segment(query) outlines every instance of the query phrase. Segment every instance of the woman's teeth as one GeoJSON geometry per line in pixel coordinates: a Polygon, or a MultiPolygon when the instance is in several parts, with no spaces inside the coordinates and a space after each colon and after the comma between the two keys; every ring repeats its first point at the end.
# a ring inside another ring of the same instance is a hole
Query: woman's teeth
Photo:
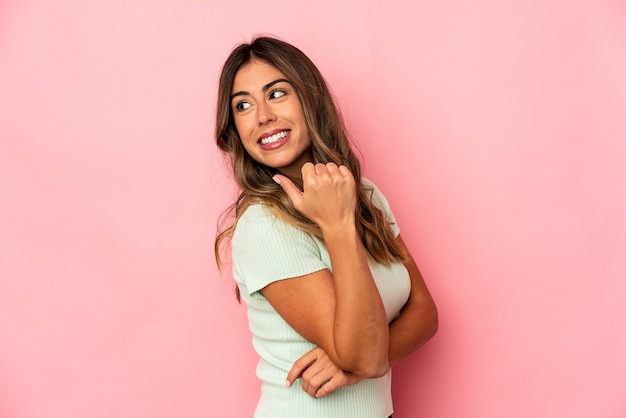
{"type": "Polygon", "coordinates": [[[280,132],[275,134],[268,137],[263,138],[260,142],[261,145],[265,145],[273,143],[278,141],[282,139],[288,135],[288,131],[282,131],[280,132]]]}

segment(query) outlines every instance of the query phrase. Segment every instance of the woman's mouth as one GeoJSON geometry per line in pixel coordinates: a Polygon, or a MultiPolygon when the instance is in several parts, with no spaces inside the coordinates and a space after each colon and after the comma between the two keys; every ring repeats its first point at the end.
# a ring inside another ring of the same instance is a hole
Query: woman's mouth
{"type": "Polygon", "coordinates": [[[284,130],[273,134],[268,136],[261,137],[258,142],[259,144],[263,146],[265,145],[269,145],[277,142],[281,140],[286,137],[289,133],[289,131],[288,130],[284,130]]]}

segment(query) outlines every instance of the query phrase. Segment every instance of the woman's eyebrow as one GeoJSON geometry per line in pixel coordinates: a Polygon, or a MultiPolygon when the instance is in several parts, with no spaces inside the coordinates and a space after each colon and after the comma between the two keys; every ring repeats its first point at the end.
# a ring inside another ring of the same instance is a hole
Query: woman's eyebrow
{"type": "Polygon", "coordinates": [[[274,85],[280,82],[284,82],[289,83],[289,81],[285,79],[277,79],[263,86],[262,90],[265,91],[272,87],[274,85]]]}
{"type": "MultiPolygon", "coordinates": [[[[274,85],[278,83],[283,82],[289,83],[289,81],[281,78],[282,79],[277,79],[270,82],[266,84],[262,87],[262,91],[266,91],[274,85]]],[[[230,98],[231,100],[238,96],[246,95],[250,95],[250,93],[246,91],[240,91],[235,93],[231,94],[230,98]]]]}

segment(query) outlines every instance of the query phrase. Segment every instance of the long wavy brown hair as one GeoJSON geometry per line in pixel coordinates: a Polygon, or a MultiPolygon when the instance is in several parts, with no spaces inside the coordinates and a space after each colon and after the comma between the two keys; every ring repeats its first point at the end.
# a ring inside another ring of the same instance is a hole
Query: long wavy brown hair
{"type": "MultiPolygon", "coordinates": [[[[299,49],[281,40],[263,36],[238,46],[231,52],[222,69],[218,90],[215,137],[217,145],[227,156],[240,191],[238,198],[220,217],[217,236],[215,242],[215,255],[219,269],[223,265],[220,251],[225,241],[231,237],[239,218],[251,204],[262,203],[271,209],[277,217],[323,240],[320,228],[312,221],[295,209],[283,189],[272,180],[273,175],[279,173],[277,169],[266,166],[253,160],[245,150],[236,129],[231,106],[231,96],[235,76],[240,68],[254,58],[267,62],[282,72],[293,87],[301,102],[311,142],[312,163],[334,163],[347,166],[353,174],[357,185],[357,230],[365,249],[371,258],[377,262],[386,265],[396,261],[405,261],[407,256],[396,240],[383,212],[372,201],[372,190],[361,182],[361,170],[360,163],[351,147],[341,114],[323,77],[311,60],[299,49]]],[[[292,179],[296,184],[301,185],[300,179],[292,179]]]]}

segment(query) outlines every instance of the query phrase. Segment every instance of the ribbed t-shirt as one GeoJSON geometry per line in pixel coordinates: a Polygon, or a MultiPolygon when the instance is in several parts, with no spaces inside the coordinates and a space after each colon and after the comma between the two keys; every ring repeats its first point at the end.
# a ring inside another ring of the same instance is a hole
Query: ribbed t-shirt
{"type": "MultiPolygon", "coordinates": [[[[238,221],[232,240],[233,274],[247,308],[253,345],[260,358],[256,372],[262,383],[260,397],[254,418],[387,418],[393,411],[391,392],[391,370],[383,377],[363,380],[355,385],[340,388],[322,398],[313,398],[303,390],[298,379],[290,388],[285,387],[286,376],[295,361],[316,346],[302,337],[280,316],[263,296],[260,290],[275,281],[303,276],[324,269],[332,270],[329,255],[324,245],[320,240],[296,227],[276,218],[263,204],[254,204],[247,208],[238,221]]],[[[410,288],[409,274],[402,263],[394,263],[389,267],[370,261],[370,268],[385,307],[387,318],[390,323],[408,299],[410,288]]],[[[363,179],[365,185],[371,187],[373,201],[386,215],[396,237],[400,232],[386,199],[373,183],[363,179]]]]}

